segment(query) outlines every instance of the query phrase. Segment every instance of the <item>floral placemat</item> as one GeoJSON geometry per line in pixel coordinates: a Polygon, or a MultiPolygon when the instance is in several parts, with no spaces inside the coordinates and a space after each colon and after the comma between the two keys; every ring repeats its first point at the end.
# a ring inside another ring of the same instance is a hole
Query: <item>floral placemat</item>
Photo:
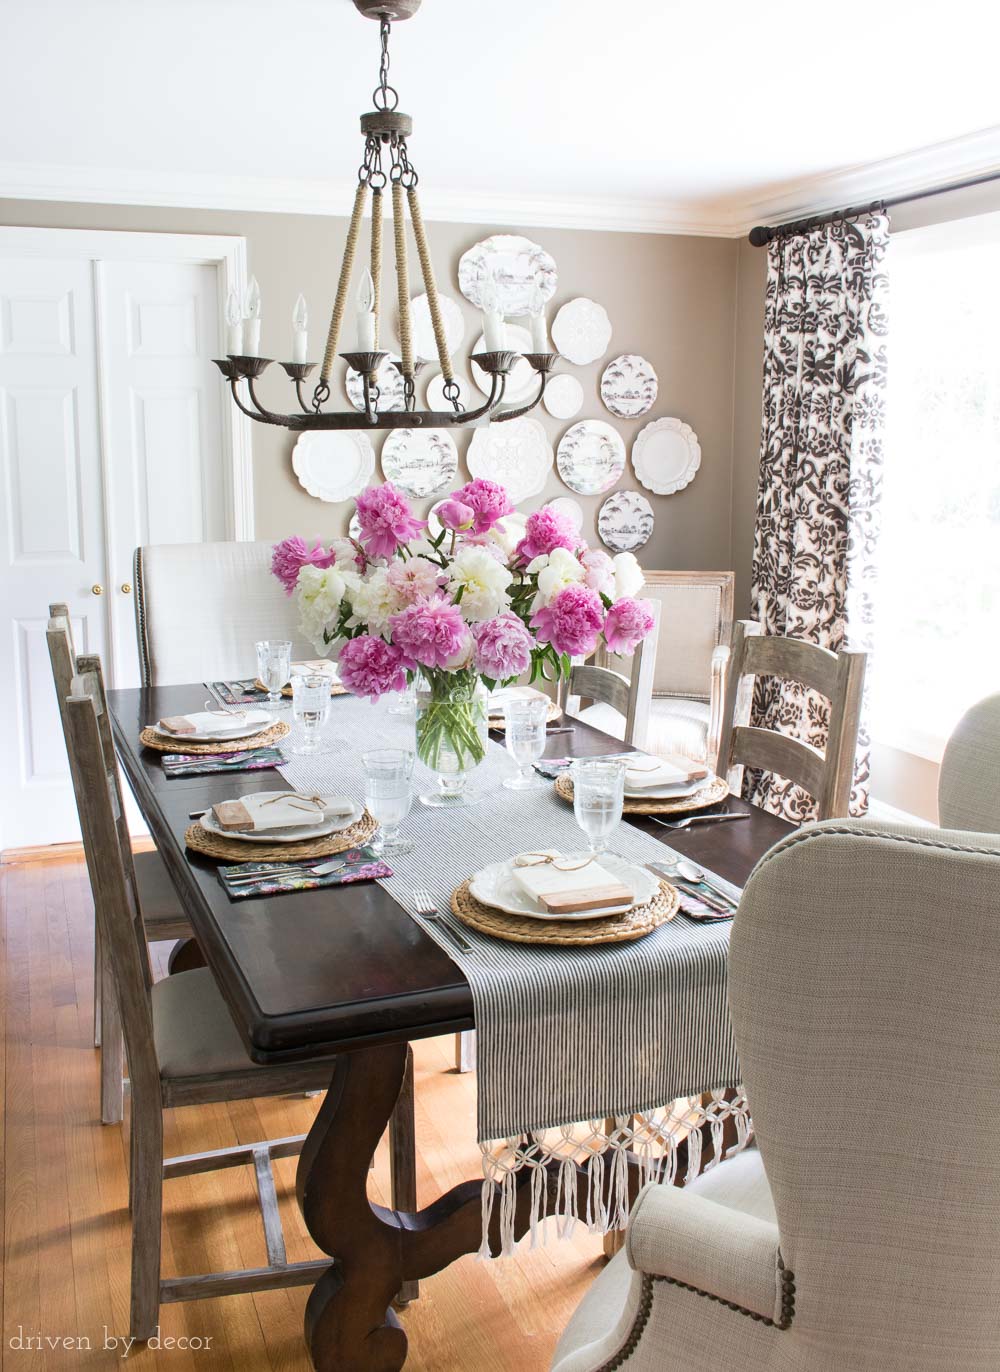
{"type": "Polygon", "coordinates": [[[161,764],[164,774],[170,777],[183,777],[224,772],[237,772],[273,769],[284,764],[286,759],[280,748],[270,747],[254,749],[209,755],[199,755],[179,753],[162,755],[161,764]]]}
{"type": "Polygon", "coordinates": [[[319,876],[311,872],[309,862],[285,863],[281,864],[269,863],[245,863],[220,867],[218,871],[220,882],[232,900],[281,894],[392,877],[393,869],[380,858],[370,846],[348,849],[342,854],[341,865],[334,871],[319,876]],[[258,871],[260,875],[251,880],[258,871]]]}

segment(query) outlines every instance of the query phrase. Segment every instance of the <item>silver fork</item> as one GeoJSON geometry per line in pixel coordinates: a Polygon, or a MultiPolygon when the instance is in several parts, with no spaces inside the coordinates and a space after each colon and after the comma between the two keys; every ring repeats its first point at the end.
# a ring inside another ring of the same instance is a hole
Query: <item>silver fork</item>
{"type": "Polygon", "coordinates": [[[336,859],[309,866],[271,865],[250,873],[239,873],[228,879],[230,885],[249,884],[264,878],[277,878],[289,876],[325,876],[331,874],[346,865],[346,859],[336,859]]]}
{"type": "Polygon", "coordinates": [[[472,945],[446,922],[440,913],[429,891],[425,888],[414,888],[411,893],[412,899],[418,913],[424,918],[435,925],[441,932],[445,934],[460,952],[469,952],[473,951],[472,945]]]}
{"type": "Polygon", "coordinates": [[[674,821],[668,821],[659,819],[654,816],[645,816],[660,826],[675,830],[684,830],[693,824],[748,820],[750,817],[749,813],[743,812],[737,813],[724,812],[704,815],[693,815],[674,821]]]}

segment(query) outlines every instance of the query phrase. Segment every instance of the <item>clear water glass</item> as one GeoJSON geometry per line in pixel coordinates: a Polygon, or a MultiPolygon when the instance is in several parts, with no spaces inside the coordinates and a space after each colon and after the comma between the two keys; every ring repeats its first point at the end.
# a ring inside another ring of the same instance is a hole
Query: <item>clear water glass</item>
{"type": "Polygon", "coordinates": [[[518,765],[519,771],[517,776],[506,778],[503,783],[504,787],[515,790],[525,790],[545,787],[549,784],[534,772],[534,765],[543,755],[546,744],[546,726],[549,702],[546,698],[509,699],[505,706],[505,738],[507,751],[518,765]]]}
{"type": "Polygon", "coordinates": [[[407,749],[378,749],[362,753],[365,784],[365,804],[379,825],[379,830],[371,846],[380,854],[404,853],[412,850],[413,843],[399,837],[399,828],[410,812],[412,804],[412,776],[414,764],[414,752],[407,749]]]}
{"type": "Polygon", "coordinates": [[[294,720],[299,727],[299,734],[291,745],[291,752],[302,755],[316,754],[324,751],[321,741],[321,731],[329,714],[330,702],[330,678],[322,674],[295,675],[292,681],[292,707],[294,720]]]}
{"type": "Polygon", "coordinates": [[[574,812],[577,823],[587,838],[591,856],[596,856],[606,851],[609,839],[621,820],[623,808],[625,775],[625,761],[602,759],[575,761],[571,769],[574,792],[574,812]]]}
{"type": "Polygon", "coordinates": [[[281,706],[281,693],[290,676],[292,647],[291,641],[279,640],[263,640],[256,643],[256,649],[259,679],[268,692],[268,703],[273,707],[281,706]]]}
{"type": "Polygon", "coordinates": [[[415,683],[411,681],[402,692],[390,692],[387,697],[387,713],[395,715],[414,716],[416,707],[416,688],[415,683]]]}

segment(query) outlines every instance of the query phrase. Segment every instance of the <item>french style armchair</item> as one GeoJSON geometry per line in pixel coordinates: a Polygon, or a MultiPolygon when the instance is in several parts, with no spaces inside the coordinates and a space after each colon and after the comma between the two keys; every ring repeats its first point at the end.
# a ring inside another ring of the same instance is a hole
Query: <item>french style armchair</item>
{"type": "Polygon", "coordinates": [[[995,833],[1000,833],[1000,693],[985,698],[970,708],[956,726],[947,743],[939,774],[938,802],[940,823],[945,827],[995,833]]]}

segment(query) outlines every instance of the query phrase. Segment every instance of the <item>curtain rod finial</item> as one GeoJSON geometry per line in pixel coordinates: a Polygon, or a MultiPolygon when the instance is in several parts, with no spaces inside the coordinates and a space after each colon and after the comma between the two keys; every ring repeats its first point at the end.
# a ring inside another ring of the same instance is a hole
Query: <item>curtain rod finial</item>
{"type": "Polygon", "coordinates": [[[767,246],[771,239],[772,235],[772,230],[764,226],[756,226],[750,230],[748,237],[750,244],[755,247],[762,247],[767,246]]]}

